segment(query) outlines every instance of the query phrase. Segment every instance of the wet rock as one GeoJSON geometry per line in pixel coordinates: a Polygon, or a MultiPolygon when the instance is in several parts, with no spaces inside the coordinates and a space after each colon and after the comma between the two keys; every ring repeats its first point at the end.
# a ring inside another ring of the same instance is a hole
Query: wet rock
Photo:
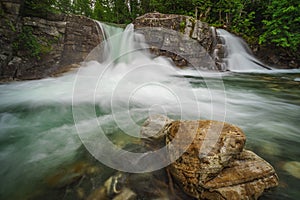
{"type": "Polygon", "coordinates": [[[68,166],[64,167],[60,169],[55,173],[54,174],[47,177],[45,181],[49,187],[54,188],[62,188],[67,186],[77,181],[81,178],[86,174],[89,175],[98,173],[102,170],[101,169],[97,167],[89,165],[88,163],[82,162],[78,162],[68,166]]]}
{"type": "Polygon", "coordinates": [[[205,184],[207,182],[218,175],[222,170],[224,168],[228,166],[230,161],[237,157],[243,149],[245,142],[245,136],[241,130],[237,127],[229,124],[215,121],[207,121],[175,121],[170,124],[167,131],[166,143],[170,144],[174,138],[177,138],[177,142],[172,145],[172,149],[169,147],[169,152],[171,159],[179,155],[184,152],[179,159],[178,159],[168,167],[173,176],[182,187],[185,192],[195,197],[199,197],[199,191],[205,184]]]}
{"type": "Polygon", "coordinates": [[[296,161],[289,161],[291,162],[286,162],[283,166],[282,168],[291,175],[296,178],[300,179],[300,162],[296,161]]]}
{"type": "Polygon", "coordinates": [[[96,189],[88,196],[87,200],[106,200],[110,199],[117,200],[131,200],[135,199],[136,195],[132,190],[126,187],[128,177],[126,173],[123,173],[119,172],[114,175],[110,177],[105,181],[104,185],[96,189]]]}
{"type": "Polygon", "coordinates": [[[205,70],[218,70],[212,57],[215,45],[214,41],[215,39],[213,34],[208,24],[200,21],[188,16],[170,14],[152,13],[148,13],[139,17],[134,20],[135,30],[144,35],[146,41],[150,47],[150,51],[157,56],[166,56],[171,58],[177,66],[182,67],[188,66],[198,68],[205,70]]]}
{"type": "Polygon", "coordinates": [[[297,54],[297,52],[292,53],[290,52],[285,48],[280,47],[272,45],[262,46],[261,46],[255,45],[257,46],[252,46],[255,56],[256,56],[265,63],[273,67],[285,69],[295,68],[299,68],[300,66],[300,58],[297,54]]]}
{"type": "Polygon", "coordinates": [[[114,200],[132,200],[136,199],[136,195],[133,191],[128,188],[124,188],[121,193],[117,195],[117,196],[112,199],[114,200]]]}
{"type": "Polygon", "coordinates": [[[246,138],[243,132],[236,126],[221,122],[205,120],[207,121],[174,121],[170,123],[166,129],[166,143],[169,144],[168,152],[171,159],[183,153],[175,162],[168,166],[168,170],[176,181],[181,187],[183,191],[189,195],[198,199],[220,199],[224,200],[239,199],[257,199],[266,190],[278,185],[278,178],[272,166],[251,151],[243,150],[246,138]]]}
{"type": "Polygon", "coordinates": [[[261,146],[260,144],[259,150],[263,155],[278,156],[282,154],[281,149],[281,148],[278,144],[270,142],[263,142],[261,146]]]}
{"type": "Polygon", "coordinates": [[[173,121],[166,116],[162,115],[153,115],[144,121],[146,122],[144,122],[140,131],[140,135],[145,144],[152,147],[153,148],[155,148],[155,146],[160,145],[164,146],[165,142],[165,138],[164,127],[165,127],[170,123],[173,121]]]}
{"type": "Polygon", "coordinates": [[[218,176],[211,180],[206,183],[201,190],[200,198],[207,199],[258,199],[259,195],[260,197],[264,191],[270,188],[274,187],[278,185],[278,178],[273,167],[268,163],[254,153],[250,151],[244,150],[238,157],[235,161],[230,162],[229,166],[222,170],[222,171],[218,176]]]}

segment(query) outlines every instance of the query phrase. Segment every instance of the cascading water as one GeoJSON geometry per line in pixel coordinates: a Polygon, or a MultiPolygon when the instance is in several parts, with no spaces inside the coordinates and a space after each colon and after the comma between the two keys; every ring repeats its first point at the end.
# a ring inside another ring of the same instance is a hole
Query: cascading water
{"type": "MultiPolygon", "coordinates": [[[[247,136],[247,148],[256,152],[274,165],[285,188],[280,188],[270,195],[260,199],[297,199],[299,195],[298,191],[299,179],[282,166],[292,161],[299,162],[300,132],[299,134],[300,103],[299,82],[300,74],[299,70],[267,73],[254,74],[210,73],[186,69],[182,70],[175,67],[170,60],[161,57],[153,58],[146,50],[141,36],[134,34],[132,24],[124,32],[119,28],[103,25],[109,40],[101,45],[107,53],[102,62],[88,58],[81,68],[57,78],[0,84],[0,176],[0,199],[7,199],[60,199],[80,199],[73,194],[84,189],[87,194],[100,185],[114,172],[98,162],[92,163],[100,168],[97,178],[92,177],[89,185],[86,177],[79,180],[74,187],[65,186],[56,180],[74,180],[80,173],[77,163],[85,163],[80,165],[87,166],[86,151],[80,139],[94,141],[105,147],[99,136],[99,129],[118,146],[123,147],[136,142],[136,138],[139,134],[139,125],[151,114],[165,114],[176,119],[203,119],[224,120],[239,126],[244,130],[247,136]],[[61,167],[65,176],[54,175],[61,167]],[[76,166],[68,171],[66,165],[76,166]],[[78,132],[82,130],[83,134],[78,136],[78,132]]],[[[238,60],[243,63],[231,63],[232,66],[244,66],[258,68],[254,63],[238,60]]],[[[140,199],[152,199],[147,194],[139,193],[140,199]]],[[[103,53],[103,49],[96,49],[93,53],[103,53]]],[[[138,181],[132,188],[139,187],[138,181]]],[[[103,152],[109,154],[104,147],[103,152]]],[[[153,188],[148,187],[148,193],[153,188]]],[[[112,159],[116,156],[111,154],[112,159]]]]}
{"type": "Polygon", "coordinates": [[[223,59],[225,62],[227,66],[227,70],[234,71],[249,71],[262,70],[271,69],[271,68],[265,65],[258,60],[252,55],[251,51],[245,42],[238,37],[237,37],[225,30],[221,29],[217,29],[217,32],[218,36],[222,38],[225,46],[226,48],[226,55],[224,59],[223,59]]]}

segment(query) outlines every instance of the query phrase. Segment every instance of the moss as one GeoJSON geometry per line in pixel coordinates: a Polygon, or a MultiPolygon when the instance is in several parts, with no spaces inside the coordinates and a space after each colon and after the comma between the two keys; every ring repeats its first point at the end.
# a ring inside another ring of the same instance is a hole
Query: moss
{"type": "Polygon", "coordinates": [[[186,25],[186,22],[185,21],[181,21],[179,27],[180,25],[180,32],[183,33],[184,33],[186,25]]]}
{"type": "Polygon", "coordinates": [[[58,37],[56,37],[52,40],[50,40],[44,37],[39,38],[39,41],[41,41],[40,44],[40,55],[45,54],[46,54],[52,51],[53,47],[52,49],[52,44],[58,41],[58,39],[57,39],[58,37]]]}
{"type": "Polygon", "coordinates": [[[33,35],[32,31],[32,27],[28,26],[23,26],[21,32],[19,33],[17,38],[15,42],[14,40],[13,47],[15,51],[25,51],[28,55],[28,56],[37,58],[38,59],[40,58],[41,48],[41,44],[39,43],[37,38],[33,35]]]}
{"type": "Polygon", "coordinates": [[[56,37],[50,37],[52,38],[45,37],[41,37],[43,36],[37,37],[37,36],[33,34],[33,28],[30,26],[23,26],[21,31],[18,35],[16,40],[13,43],[13,47],[15,51],[22,51],[26,55],[32,58],[35,58],[39,60],[41,56],[50,52],[53,50],[53,44],[57,44],[63,36],[62,34],[56,37]]]}
{"type": "Polygon", "coordinates": [[[13,21],[11,21],[7,19],[6,18],[6,23],[10,28],[13,32],[16,32],[16,28],[12,22],[13,21]]]}

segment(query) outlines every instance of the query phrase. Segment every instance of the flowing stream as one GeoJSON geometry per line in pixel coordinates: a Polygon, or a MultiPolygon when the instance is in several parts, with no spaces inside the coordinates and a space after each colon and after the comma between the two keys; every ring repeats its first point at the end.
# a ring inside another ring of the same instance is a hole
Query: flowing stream
{"type": "Polygon", "coordinates": [[[262,63],[253,56],[251,50],[245,42],[240,38],[236,36],[235,36],[227,31],[222,29],[217,29],[217,34],[221,37],[226,48],[226,52],[227,56],[226,55],[225,61],[227,66],[227,70],[238,72],[242,72],[258,70],[271,70],[271,67],[267,66],[266,65],[262,63]]]}
{"type": "MultiPolygon", "coordinates": [[[[300,169],[300,133],[299,129],[300,109],[300,70],[263,70],[252,62],[246,63],[236,59],[230,60],[230,70],[242,72],[246,64],[248,73],[227,72],[223,73],[213,72],[204,72],[193,69],[179,69],[167,58],[151,56],[147,51],[141,36],[133,33],[133,26],[129,25],[125,30],[104,25],[107,37],[112,38],[104,44],[106,55],[101,62],[89,58],[78,70],[67,73],[60,77],[0,84],[0,199],[79,199],[87,196],[90,191],[101,186],[106,179],[115,173],[114,169],[101,163],[90,155],[86,148],[86,142],[95,141],[103,152],[109,154],[108,147],[101,134],[106,135],[115,146],[125,148],[133,144],[138,144],[137,138],[141,124],[151,114],[164,114],[175,119],[208,119],[225,121],[241,127],[247,136],[247,147],[272,164],[279,175],[280,186],[260,199],[299,199],[300,169]],[[81,173],[92,174],[82,179],[81,173]],[[251,73],[248,69],[254,69],[251,73]]],[[[148,193],[141,192],[140,199],[153,199],[148,193]]],[[[136,181],[133,187],[139,187],[140,182],[136,181]]],[[[116,155],[112,153],[111,160],[116,155]]]]}

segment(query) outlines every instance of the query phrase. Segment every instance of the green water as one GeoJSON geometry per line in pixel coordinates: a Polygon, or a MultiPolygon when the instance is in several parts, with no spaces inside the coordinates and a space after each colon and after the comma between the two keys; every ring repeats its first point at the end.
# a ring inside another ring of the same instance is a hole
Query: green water
{"type": "MultiPolygon", "coordinates": [[[[52,79],[48,84],[47,81],[26,82],[22,86],[18,83],[0,85],[0,166],[0,199],[80,199],[80,191],[84,191],[85,197],[96,188],[100,187],[109,176],[115,174],[115,170],[108,168],[92,157],[86,150],[79,139],[73,119],[72,102],[68,97],[67,87],[59,86],[61,92],[50,90],[46,91],[49,97],[35,95],[46,85],[56,84],[59,80],[52,79]],[[56,181],[55,177],[65,177],[71,181],[56,181]]],[[[226,121],[237,125],[243,129],[247,137],[246,147],[259,155],[272,164],[278,174],[280,181],[279,187],[265,194],[261,199],[299,199],[300,195],[299,188],[300,180],[284,167],[287,162],[293,161],[300,162],[300,154],[299,150],[300,142],[299,120],[300,116],[300,74],[298,70],[291,73],[276,73],[264,74],[250,73],[246,74],[232,73],[225,73],[222,77],[225,86],[226,102],[226,121]]],[[[140,144],[138,139],[127,135],[119,128],[113,117],[109,106],[104,103],[94,106],[98,120],[102,122],[102,128],[113,143],[120,147],[125,148],[140,144]]],[[[210,104],[216,105],[217,110],[222,104],[222,97],[210,100],[202,96],[202,90],[209,82],[211,91],[218,94],[222,88],[219,84],[219,78],[212,76],[204,78],[194,75],[176,76],[176,80],[184,80],[190,83],[189,87],[185,85],[182,90],[194,90],[203,109],[210,104]]],[[[129,109],[132,117],[139,126],[147,117],[150,100],[145,98],[145,104],[132,102],[129,109]]],[[[145,199],[151,199],[151,192],[147,193],[143,190],[138,190],[139,196],[145,199]]],[[[88,109],[93,103],[84,102],[75,106],[83,110],[88,109]]],[[[87,125],[87,132],[91,132],[97,138],[97,128],[87,125]]],[[[163,96],[148,88],[154,100],[159,99],[163,96]]],[[[130,183],[132,188],[139,188],[139,181],[130,183]]],[[[170,111],[172,117],[180,118],[180,115],[170,111]]],[[[210,115],[204,113],[200,117],[209,119],[210,115]]],[[[164,187],[160,193],[166,192],[164,187]]],[[[124,116],[125,124],[128,119],[124,116]]],[[[294,170],[299,173],[299,168],[294,170]]],[[[192,119],[194,113],[190,113],[192,119]]],[[[196,112],[194,118],[198,116],[196,112]]],[[[70,82],[66,80],[66,84],[70,82]]]]}

